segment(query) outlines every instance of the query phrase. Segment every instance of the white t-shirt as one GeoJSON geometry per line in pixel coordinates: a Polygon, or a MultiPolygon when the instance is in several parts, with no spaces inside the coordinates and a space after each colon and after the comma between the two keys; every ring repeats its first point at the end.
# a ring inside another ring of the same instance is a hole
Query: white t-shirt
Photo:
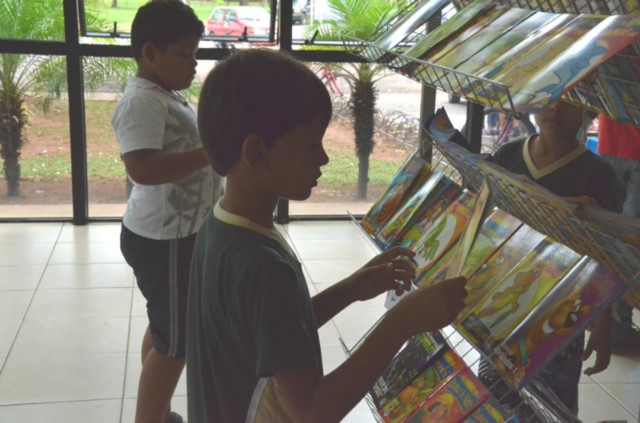
{"type": "MultiPolygon", "coordinates": [[[[142,78],[131,77],[113,115],[111,124],[120,147],[121,154],[143,149],[155,149],[170,152],[182,152],[202,147],[198,133],[195,109],[178,93],[165,91],[153,82],[142,78]]],[[[215,200],[222,195],[223,180],[209,167],[205,167],[182,181],[158,185],[142,185],[134,182],[123,221],[127,228],[138,235],[152,239],[160,240],[182,238],[196,233],[202,221],[211,209],[215,200]]]]}

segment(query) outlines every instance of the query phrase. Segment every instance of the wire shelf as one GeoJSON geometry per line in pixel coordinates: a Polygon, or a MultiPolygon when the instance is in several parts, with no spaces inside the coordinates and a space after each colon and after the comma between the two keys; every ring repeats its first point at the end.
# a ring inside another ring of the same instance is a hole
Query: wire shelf
{"type": "MultiPolygon", "coordinates": [[[[640,4],[634,1],[616,0],[617,1],[597,0],[591,1],[587,0],[498,0],[495,3],[507,6],[556,13],[585,14],[599,14],[606,15],[625,14],[640,13],[640,4]]],[[[463,8],[473,3],[473,0],[454,0],[453,2],[458,9],[463,8]]]]}
{"type": "Polygon", "coordinates": [[[464,149],[450,143],[443,143],[433,140],[433,145],[457,170],[472,191],[477,191],[485,177],[493,187],[496,206],[521,220],[538,231],[549,236],[571,248],[578,253],[591,257],[628,283],[628,290],[625,294],[626,301],[640,309],[640,221],[590,205],[586,205],[567,201],[523,177],[511,173],[491,163],[479,159],[464,149]]]}

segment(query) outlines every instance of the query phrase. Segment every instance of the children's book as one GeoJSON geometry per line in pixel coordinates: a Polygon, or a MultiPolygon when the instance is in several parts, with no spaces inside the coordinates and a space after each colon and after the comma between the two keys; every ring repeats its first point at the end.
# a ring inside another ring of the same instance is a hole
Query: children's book
{"type": "Polygon", "coordinates": [[[463,360],[459,357],[457,353],[451,349],[447,348],[439,353],[433,360],[412,382],[399,392],[399,394],[388,402],[378,411],[384,422],[393,423],[398,423],[404,420],[410,414],[434,392],[455,374],[466,366],[463,360]]]}
{"type": "Polygon", "coordinates": [[[468,220],[471,213],[471,209],[475,201],[475,194],[467,190],[463,192],[457,200],[451,204],[447,210],[442,214],[415,244],[413,249],[415,253],[414,260],[417,264],[416,269],[416,281],[420,280],[422,274],[428,270],[444,254],[453,246],[460,236],[468,220]]]}
{"type": "Polygon", "coordinates": [[[517,390],[524,385],[575,336],[583,332],[586,327],[622,293],[625,288],[625,283],[594,260],[584,256],[580,261],[549,293],[545,299],[525,321],[497,347],[491,356],[491,360],[504,380],[517,390]]]}
{"type": "Polygon", "coordinates": [[[379,232],[377,236],[381,242],[385,250],[395,245],[411,227],[427,210],[431,208],[446,189],[454,183],[439,170],[434,170],[428,180],[418,188],[414,193],[396,212],[379,232]]]}
{"type": "Polygon", "coordinates": [[[419,334],[411,338],[404,347],[398,352],[382,375],[376,382],[370,392],[373,402],[377,409],[381,409],[407,386],[427,367],[434,357],[440,350],[446,346],[446,342],[440,333],[436,332],[427,332],[419,334]]]}
{"type": "MultiPolygon", "coordinates": [[[[452,17],[429,33],[403,54],[412,59],[420,59],[439,48],[443,42],[453,35],[469,26],[472,21],[495,7],[495,3],[483,0],[477,0],[454,15],[452,17]]],[[[400,72],[410,74],[415,67],[415,63],[410,63],[408,67],[403,67],[406,61],[397,59],[391,62],[389,66],[393,68],[397,68],[400,72]]]]}
{"type": "MultiPolygon", "coordinates": [[[[447,43],[448,49],[442,49],[436,54],[429,57],[429,62],[450,68],[456,68],[462,63],[469,60],[473,60],[473,56],[485,48],[487,48],[497,39],[509,32],[516,26],[535,13],[534,11],[527,9],[510,8],[504,7],[496,7],[493,12],[487,13],[488,18],[494,18],[485,25],[481,27],[470,37],[464,38],[462,33],[447,43]]],[[[478,26],[475,22],[473,26],[478,26]]]]}
{"type": "Polygon", "coordinates": [[[372,47],[368,47],[363,50],[362,56],[370,61],[374,62],[380,59],[385,53],[385,51],[390,51],[414,32],[416,31],[437,13],[450,3],[450,0],[424,0],[415,6],[413,10],[407,14],[381,36],[374,40],[372,47]]]}
{"type": "Polygon", "coordinates": [[[493,347],[501,342],[531,314],[546,296],[579,259],[580,255],[564,245],[558,243],[547,237],[531,251],[497,283],[492,283],[492,287],[480,302],[472,307],[470,312],[464,317],[456,327],[465,337],[482,351],[488,354],[492,351],[493,347]]]}
{"type": "Polygon", "coordinates": [[[450,379],[438,390],[431,395],[406,421],[410,423],[435,422],[458,422],[464,420],[469,414],[489,397],[490,393],[469,368],[466,367],[457,373],[450,379]]]}
{"type": "MultiPolygon", "coordinates": [[[[461,187],[452,182],[444,189],[429,208],[427,208],[417,221],[403,234],[398,242],[401,246],[412,249],[415,244],[450,205],[461,195],[463,191],[461,187]]],[[[451,181],[447,178],[446,180],[451,181]]]]}
{"type": "Polygon", "coordinates": [[[458,242],[459,247],[457,253],[447,265],[446,278],[462,275],[462,270],[466,260],[477,238],[481,225],[488,217],[493,202],[490,187],[485,179],[478,193],[470,216],[458,242]]]}
{"type": "Polygon", "coordinates": [[[492,395],[490,396],[483,402],[468,416],[464,419],[462,423],[519,423],[519,419],[514,415],[507,412],[504,407],[500,404],[496,398],[492,395]]]}
{"type": "Polygon", "coordinates": [[[375,237],[378,232],[397,210],[412,194],[424,181],[429,175],[431,171],[430,165],[422,158],[415,153],[407,158],[392,179],[389,185],[381,196],[371,207],[361,222],[362,228],[370,235],[375,237]]]}
{"type": "Polygon", "coordinates": [[[512,49],[517,45],[555,19],[557,19],[562,15],[539,11],[532,11],[525,19],[520,21],[500,32],[496,31],[488,36],[485,47],[473,46],[470,43],[463,48],[469,53],[465,55],[459,55],[456,61],[449,66],[470,74],[477,75],[479,70],[490,64],[503,54],[512,49]]]}

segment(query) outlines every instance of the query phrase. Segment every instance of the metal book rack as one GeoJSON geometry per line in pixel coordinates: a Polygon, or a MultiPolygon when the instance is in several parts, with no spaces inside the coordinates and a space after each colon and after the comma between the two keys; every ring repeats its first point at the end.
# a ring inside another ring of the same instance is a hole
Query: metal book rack
{"type": "MultiPolygon", "coordinates": [[[[410,48],[427,35],[427,24],[423,25],[416,31],[409,34],[389,51],[376,45],[375,41],[397,21],[415,9],[415,4],[420,2],[413,2],[410,6],[381,27],[378,31],[366,41],[350,37],[344,37],[343,41],[346,49],[355,55],[365,60],[381,64],[406,77],[477,103],[518,116],[522,115],[522,107],[515,106],[513,100],[514,94],[509,86],[493,80],[404,55],[410,48]]],[[[640,41],[632,44],[606,61],[564,94],[564,99],[594,111],[608,115],[618,121],[640,126],[640,41]]],[[[496,2],[506,6],[556,13],[592,13],[606,15],[640,13],[639,3],[624,0],[608,1],[565,0],[503,1],[496,2]]],[[[472,1],[452,1],[458,9],[468,6],[472,1]]]]}

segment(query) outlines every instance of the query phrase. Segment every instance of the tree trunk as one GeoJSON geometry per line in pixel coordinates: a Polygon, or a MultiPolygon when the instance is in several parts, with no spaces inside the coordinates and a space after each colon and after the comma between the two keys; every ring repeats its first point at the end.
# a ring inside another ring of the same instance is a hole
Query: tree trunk
{"type": "Polygon", "coordinates": [[[358,155],[358,184],[357,199],[367,199],[367,191],[369,179],[368,177],[369,167],[369,155],[358,155]]]}
{"type": "Polygon", "coordinates": [[[360,64],[357,71],[359,79],[354,82],[354,88],[351,97],[351,105],[354,121],[353,125],[355,134],[356,152],[359,162],[358,186],[357,195],[357,199],[367,199],[367,194],[369,163],[369,158],[373,150],[374,144],[373,138],[376,94],[374,85],[372,69],[369,64],[360,64]]]}
{"type": "Polygon", "coordinates": [[[112,3],[111,8],[117,8],[118,6],[118,0],[112,0],[112,3]]]}
{"type": "Polygon", "coordinates": [[[4,173],[7,185],[7,197],[16,197],[20,196],[20,181],[21,169],[19,161],[19,153],[17,154],[12,154],[4,158],[4,173]]]}

